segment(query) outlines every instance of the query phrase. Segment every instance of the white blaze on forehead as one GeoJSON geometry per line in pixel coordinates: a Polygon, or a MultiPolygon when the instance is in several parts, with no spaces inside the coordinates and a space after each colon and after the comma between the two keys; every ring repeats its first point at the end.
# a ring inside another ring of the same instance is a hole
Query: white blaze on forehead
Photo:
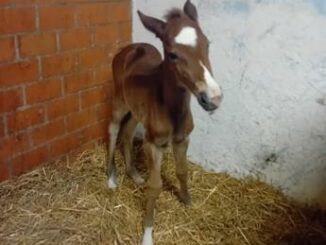
{"type": "Polygon", "coordinates": [[[175,38],[175,42],[178,44],[180,44],[189,46],[196,47],[197,43],[197,34],[195,28],[191,27],[183,27],[175,38]]]}
{"type": "Polygon", "coordinates": [[[217,96],[221,96],[222,94],[221,88],[220,87],[212,76],[210,72],[204,64],[200,61],[200,65],[203,67],[204,71],[204,78],[207,85],[207,93],[209,98],[212,98],[217,96]]]}

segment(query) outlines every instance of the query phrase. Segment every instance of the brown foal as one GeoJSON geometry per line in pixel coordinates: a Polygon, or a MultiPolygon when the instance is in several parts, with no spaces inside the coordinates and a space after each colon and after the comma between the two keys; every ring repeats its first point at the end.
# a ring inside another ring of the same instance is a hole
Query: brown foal
{"type": "Polygon", "coordinates": [[[144,245],[152,244],[152,234],[154,219],[154,211],[155,203],[162,189],[161,168],[162,156],[165,148],[172,144],[176,165],[176,174],[180,184],[180,200],[186,204],[191,203],[187,185],[187,162],[186,155],[189,142],[188,136],[193,129],[193,121],[190,106],[191,93],[196,97],[200,105],[207,111],[211,112],[217,109],[222,99],[222,91],[212,76],[208,54],[209,42],[199,26],[196,7],[188,0],[187,0],[183,10],[173,9],[166,16],[166,22],[145,15],[138,10],[139,17],[145,28],[152,32],[162,41],[164,49],[164,56],[163,60],[157,49],[149,44],[142,43],[132,44],[122,49],[113,59],[114,96],[113,101],[112,120],[109,125],[108,164],[108,188],[115,188],[117,184],[116,168],[114,161],[114,154],[117,138],[122,121],[126,121],[122,132],[123,151],[126,165],[126,173],[138,184],[142,184],[144,180],[138,173],[133,163],[132,156],[132,144],[134,132],[138,122],[145,127],[145,150],[149,157],[149,170],[148,187],[146,191],[146,207],[144,223],[145,228],[142,243],[144,245]]]}

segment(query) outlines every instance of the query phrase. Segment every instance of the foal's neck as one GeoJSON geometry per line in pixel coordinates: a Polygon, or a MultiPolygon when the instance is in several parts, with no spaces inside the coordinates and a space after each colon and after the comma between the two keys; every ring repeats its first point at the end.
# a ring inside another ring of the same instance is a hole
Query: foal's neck
{"type": "Polygon", "coordinates": [[[191,95],[189,91],[186,89],[180,86],[178,86],[178,79],[175,73],[169,69],[169,67],[166,61],[163,61],[162,73],[163,81],[163,99],[170,113],[180,115],[180,116],[185,114],[186,113],[190,110],[190,99],[191,95]]]}

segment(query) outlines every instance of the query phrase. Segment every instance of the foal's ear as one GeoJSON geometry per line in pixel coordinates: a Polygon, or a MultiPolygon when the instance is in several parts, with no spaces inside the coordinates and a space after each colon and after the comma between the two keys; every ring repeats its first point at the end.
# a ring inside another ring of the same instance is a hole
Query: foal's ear
{"type": "Polygon", "coordinates": [[[183,9],[185,14],[190,18],[195,21],[197,22],[198,16],[196,7],[192,4],[190,0],[187,0],[185,4],[183,9]]]}
{"type": "Polygon", "coordinates": [[[154,33],[157,37],[162,38],[166,24],[166,23],[158,19],[145,15],[140,11],[138,10],[137,12],[139,16],[141,21],[147,30],[148,30],[154,33]]]}

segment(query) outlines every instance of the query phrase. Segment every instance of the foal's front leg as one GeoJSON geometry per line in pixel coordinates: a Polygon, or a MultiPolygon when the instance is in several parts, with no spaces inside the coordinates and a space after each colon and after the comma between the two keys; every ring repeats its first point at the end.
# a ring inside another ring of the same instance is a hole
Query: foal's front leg
{"type": "Polygon", "coordinates": [[[147,183],[149,188],[146,191],[146,204],[144,224],[144,232],[142,240],[141,245],[153,245],[153,240],[152,235],[154,220],[154,215],[155,203],[160,194],[162,189],[161,167],[163,152],[163,148],[152,143],[148,143],[146,147],[147,147],[148,154],[150,163],[149,164],[149,178],[147,183]]]}
{"type": "Polygon", "coordinates": [[[187,205],[191,203],[191,198],[188,191],[187,178],[188,180],[188,171],[187,156],[186,156],[189,143],[189,141],[188,137],[180,141],[174,141],[173,144],[173,150],[175,159],[176,169],[176,174],[178,179],[180,183],[180,190],[179,197],[182,202],[187,205]]]}

